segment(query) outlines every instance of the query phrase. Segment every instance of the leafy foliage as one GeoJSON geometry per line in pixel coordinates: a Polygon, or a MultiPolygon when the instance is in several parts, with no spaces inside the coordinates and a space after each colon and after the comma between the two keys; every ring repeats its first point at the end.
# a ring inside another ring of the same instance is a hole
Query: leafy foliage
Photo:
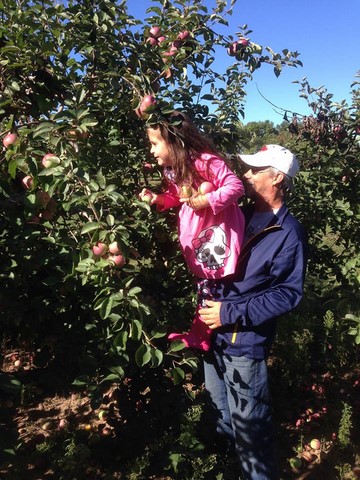
{"type": "MultiPolygon", "coordinates": [[[[177,108],[187,111],[226,154],[255,150],[263,143],[282,143],[299,155],[303,170],[289,203],[310,234],[309,278],[307,282],[307,319],[325,318],[327,310],[337,310],[335,323],[324,325],[327,338],[342,331],[337,319],[351,312],[351,319],[358,318],[359,254],[355,233],[359,230],[358,182],[359,178],[359,89],[354,87],[353,106],[333,105],[327,91],[312,89],[305,79],[301,84],[303,98],[319,95],[312,103],[315,115],[275,127],[268,122],[245,126],[241,122],[246,99],[246,87],[259,68],[272,67],[277,76],[284,66],[301,66],[297,52],[277,52],[253,42],[247,24],[237,32],[222,33],[233,8],[226,1],[218,0],[211,10],[198,1],[153,1],[144,23],[128,15],[125,2],[78,0],[55,3],[51,0],[0,0],[0,137],[4,144],[0,156],[0,309],[4,341],[27,346],[35,352],[33,363],[40,370],[50,366],[52,374],[41,378],[51,392],[71,385],[87,392],[95,406],[107,388],[117,387],[125,406],[119,433],[129,439],[127,454],[135,460],[150,444],[149,457],[158,453],[153,439],[163,435],[165,447],[175,442],[179,451],[170,451],[166,468],[185,471],[190,478],[194,469],[207,471],[206,461],[183,460],[190,453],[179,448],[191,438],[193,450],[201,449],[189,420],[183,416],[196,394],[187,382],[201,382],[197,371],[199,355],[176,343],[169,345],[165,337],[169,328],[187,329],[194,311],[193,281],[180,255],[176,234],[176,211],[160,215],[136,197],[143,187],[161,188],[161,172],[150,161],[145,131],[146,123],[177,108]],[[228,57],[228,65],[223,73],[215,69],[217,55],[228,57]],[[142,100],[150,94],[156,102],[142,112],[142,100]],[[140,443],[130,433],[144,430],[144,424],[149,429],[140,443]],[[98,256],[93,249],[104,243],[105,252],[98,256]],[[115,241],[120,251],[116,255],[109,251],[115,241]]],[[[301,331],[292,335],[298,357],[312,350],[314,335],[301,331]]],[[[21,384],[16,378],[0,377],[1,391],[21,393],[21,384]]],[[[70,438],[62,454],[72,459],[77,455],[76,444],[70,438]]],[[[339,346],[337,360],[344,352],[339,346]]]]}

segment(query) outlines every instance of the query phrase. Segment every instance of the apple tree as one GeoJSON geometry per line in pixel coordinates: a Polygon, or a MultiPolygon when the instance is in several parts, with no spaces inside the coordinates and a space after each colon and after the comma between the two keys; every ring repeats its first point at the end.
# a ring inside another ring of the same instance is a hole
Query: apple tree
{"type": "Polygon", "coordinates": [[[180,385],[197,366],[197,355],[176,344],[169,345],[165,337],[170,328],[186,329],[193,314],[193,285],[178,248],[176,233],[176,212],[159,215],[136,196],[144,186],[160,187],[161,172],[151,159],[146,139],[146,123],[166,116],[175,108],[186,110],[206,133],[211,134],[226,153],[234,153],[239,142],[231,127],[244,111],[247,84],[259,68],[269,66],[277,76],[283,67],[301,65],[297,52],[274,53],[271,48],[258,45],[245,24],[238,32],[228,32],[226,18],[233,8],[221,0],[210,10],[202,2],[154,1],[143,23],[127,14],[126,2],[83,0],[56,2],[49,0],[0,0],[0,136],[3,148],[0,154],[0,188],[1,250],[0,309],[5,342],[11,345],[17,342],[34,350],[33,365],[52,368],[55,374],[46,378],[54,386],[60,377],[84,387],[95,396],[106,387],[132,379],[134,402],[141,398],[151,405],[151,395],[180,385]],[[229,60],[225,71],[218,72],[214,67],[218,55],[229,60]]]}

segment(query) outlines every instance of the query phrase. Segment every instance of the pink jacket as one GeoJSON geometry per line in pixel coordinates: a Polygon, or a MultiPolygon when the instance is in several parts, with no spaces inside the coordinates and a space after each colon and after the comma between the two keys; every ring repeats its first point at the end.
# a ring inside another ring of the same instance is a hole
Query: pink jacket
{"type": "MultiPolygon", "coordinates": [[[[206,208],[195,211],[186,204],[179,201],[180,188],[174,182],[169,182],[168,188],[164,195],[165,203],[161,211],[171,208],[180,206],[178,221],[178,233],[180,245],[184,256],[190,270],[199,278],[219,279],[234,273],[242,243],[244,230],[244,217],[238,205],[237,200],[244,195],[244,187],[237,175],[230,170],[224,161],[214,155],[204,154],[195,160],[195,168],[205,180],[214,184],[215,190],[206,194],[210,205],[206,208]]],[[[191,185],[197,190],[201,182],[191,185]]]]}

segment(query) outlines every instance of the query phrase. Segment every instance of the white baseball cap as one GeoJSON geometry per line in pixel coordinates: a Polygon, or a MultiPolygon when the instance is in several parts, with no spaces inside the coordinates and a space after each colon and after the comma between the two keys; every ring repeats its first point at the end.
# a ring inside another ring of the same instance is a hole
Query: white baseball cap
{"type": "Polygon", "coordinates": [[[247,155],[239,154],[238,159],[251,167],[272,167],[280,171],[291,178],[295,176],[299,169],[298,161],[295,155],[291,153],[288,149],[279,145],[272,144],[263,146],[256,154],[247,155]]]}

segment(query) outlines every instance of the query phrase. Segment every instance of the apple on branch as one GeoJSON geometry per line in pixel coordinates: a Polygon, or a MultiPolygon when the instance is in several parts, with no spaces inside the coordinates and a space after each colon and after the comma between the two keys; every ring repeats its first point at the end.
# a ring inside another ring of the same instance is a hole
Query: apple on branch
{"type": "Polygon", "coordinates": [[[115,255],[117,255],[121,253],[121,251],[117,242],[115,241],[109,244],[109,252],[115,255]]]}
{"type": "Polygon", "coordinates": [[[180,40],[185,40],[190,36],[190,32],[186,30],[181,32],[177,35],[177,38],[180,40]]]}
{"type": "Polygon", "coordinates": [[[36,203],[41,206],[44,207],[48,204],[51,198],[48,192],[42,191],[44,190],[39,190],[35,195],[36,199],[36,203]]]}
{"type": "Polygon", "coordinates": [[[27,175],[21,180],[23,187],[27,190],[32,190],[34,187],[34,182],[33,178],[29,175],[27,175]]]}
{"type": "Polygon", "coordinates": [[[135,110],[136,114],[141,118],[145,119],[148,116],[146,112],[148,108],[149,108],[156,105],[156,100],[154,96],[149,94],[150,95],[145,95],[142,99],[140,103],[140,106],[136,109],[135,110]]]}
{"type": "Polygon", "coordinates": [[[120,255],[110,255],[108,258],[109,262],[113,264],[117,267],[121,268],[125,263],[125,258],[123,255],[119,254],[120,255]]]}
{"type": "Polygon", "coordinates": [[[106,244],[101,242],[97,242],[97,244],[92,247],[92,251],[93,253],[96,257],[100,257],[104,255],[105,254],[107,250],[107,246],[106,244]]]}
{"type": "Polygon", "coordinates": [[[152,37],[157,38],[161,36],[162,34],[160,27],[156,26],[154,26],[150,28],[149,33],[152,37]]]}
{"type": "Polygon", "coordinates": [[[140,112],[143,113],[150,107],[156,105],[156,100],[154,96],[152,95],[145,95],[142,100],[140,106],[140,112]]]}
{"type": "Polygon", "coordinates": [[[5,148],[9,148],[9,146],[14,144],[17,142],[18,138],[18,136],[14,133],[8,132],[3,139],[3,145],[5,148]]]}
{"type": "Polygon", "coordinates": [[[55,166],[59,165],[60,161],[60,159],[55,155],[51,153],[49,153],[44,156],[43,157],[41,162],[44,167],[47,168],[55,167],[55,166]]]}

